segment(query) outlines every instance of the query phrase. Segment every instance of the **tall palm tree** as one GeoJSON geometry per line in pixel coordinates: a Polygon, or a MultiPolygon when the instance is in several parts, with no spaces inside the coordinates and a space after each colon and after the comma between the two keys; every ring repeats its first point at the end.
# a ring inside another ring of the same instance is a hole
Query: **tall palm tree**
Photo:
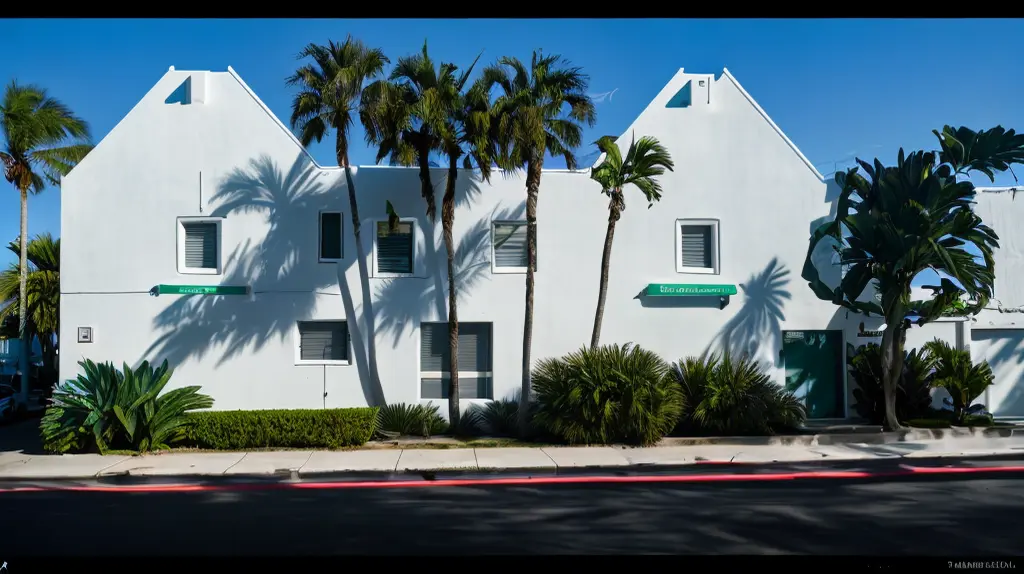
{"type": "MultiPolygon", "coordinates": [[[[60,293],[59,275],[60,257],[60,239],[54,239],[48,232],[32,238],[27,247],[28,271],[26,283],[27,319],[28,340],[34,336],[39,339],[43,360],[43,382],[47,389],[56,382],[56,338],[59,333],[59,315],[60,293]]],[[[20,313],[21,305],[20,288],[20,262],[11,264],[8,269],[0,272],[0,302],[9,301],[5,306],[0,307],[0,324],[8,317],[20,313]]],[[[7,248],[20,256],[20,241],[11,243],[7,248]]]]}
{"type": "Polygon", "coordinates": [[[941,132],[934,131],[941,149],[934,151],[915,151],[909,154],[900,149],[895,166],[887,166],[877,159],[872,163],[858,159],[859,166],[835,174],[835,181],[841,189],[835,218],[817,227],[811,238],[802,274],[817,297],[857,312],[883,317],[882,358],[883,391],[885,399],[885,426],[889,431],[902,429],[896,410],[896,390],[903,372],[905,336],[912,320],[920,325],[949,314],[976,315],[990,301],[995,277],[993,252],[998,246],[998,236],[974,211],[975,186],[969,178],[976,171],[994,178],[995,173],[1011,170],[1011,165],[1024,163],[1024,135],[999,127],[981,131],[945,126],[941,132]],[[823,283],[811,258],[822,239],[832,242],[840,257],[839,264],[848,267],[840,285],[833,287],[823,283]],[[929,286],[935,296],[928,300],[912,300],[912,281],[926,269],[940,274],[940,286],[929,286]],[[868,288],[873,289],[879,298],[861,298],[868,288]],[[970,299],[961,308],[956,303],[964,299],[970,299]]]}
{"type": "Polygon", "coordinates": [[[380,49],[368,47],[360,41],[349,36],[343,43],[329,41],[327,46],[310,44],[300,52],[298,59],[312,58],[312,62],[301,66],[287,81],[287,85],[299,87],[292,104],[291,126],[299,133],[300,142],[307,146],[314,141],[319,142],[334,129],[336,139],[335,148],[337,161],[344,171],[349,199],[358,267],[362,289],[363,309],[368,332],[367,339],[369,371],[371,383],[376,389],[380,388],[376,356],[375,320],[369,288],[368,270],[361,238],[361,230],[357,198],[349,160],[349,131],[353,121],[352,114],[358,110],[359,102],[365,82],[383,74],[383,68],[390,61],[380,49]]]}
{"type": "Polygon", "coordinates": [[[661,186],[656,178],[673,169],[674,163],[666,149],[654,137],[644,136],[638,141],[632,141],[625,158],[621,154],[615,138],[606,136],[595,142],[606,159],[592,171],[591,178],[601,184],[603,193],[609,196],[609,216],[602,258],[599,293],[590,348],[598,348],[606,299],[612,246],[616,224],[626,207],[623,189],[628,184],[634,185],[643,193],[649,204],[648,208],[661,199],[661,186]]]}
{"type": "Polygon", "coordinates": [[[582,124],[593,125],[596,117],[594,104],[586,92],[589,85],[589,77],[558,55],[545,56],[534,50],[529,68],[515,57],[504,57],[484,72],[485,89],[489,92],[496,84],[501,89],[493,107],[498,148],[497,163],[500,168],[511,171],[525,169],[527,199],[526,210],[528,263],[527,267],[522,365],[522,384],[519,413],[520,433],[527,433],[531,382],[531,353],[533,321],[534,278],[536,263],[536,245],[537,207],[543,165],[547,154],[564,157],[568,169],[576,169],[574,150],[581,144],[582,124]]]}
{"type": "Polygon", "coordinates": [[[0,161],[3,165],[5,179],[19,191],[21,202],[19,252],[19,335],[21,339],[21,351],[19,359],[21,374],[20,402],[24,403],[27,398],[29,382],[29,345],[27,289],[28,267],[28,193],[42,193],[47,184],[60,185],[60,177],[70,172],[92,149],[88,124],[76,115],[64,104],[48,95],[45,89],[30,85],[20,85],[13,80],[5,89],[0,106],[0,129],[3,135],[3,148],[0,152],[0,161]]]}
{"type": "Polygon", "coordinates": [[[436,216],[434,193],[430,173],[430,154],[435,151],[447,156],[449,163],[444,195],[442,201],[442,225],[447,257],[449,353],[449,420],[456,429],[461,413],[459,404],[457,282],[454,269],[455,251],[453,232],[455,212],[455,191],[460,158],[466,169],[471,169],[475,161],[485,179],[489,180],[493,140],[490,136],[490,114],[489,97],[484,81],[480,80],[467,91],[465,86],[480,56],[461,73],[456,65],[442,62],[436,71],[425,44],[420,54],[400,59],[388,81],[373,82],[364,92],[361,116],[369,142],[378,146],[377,162],[389,156],[395,165],[418,165],[422,187],[421,192],[427,204],[427,216],[433,222],[436,216]]]}

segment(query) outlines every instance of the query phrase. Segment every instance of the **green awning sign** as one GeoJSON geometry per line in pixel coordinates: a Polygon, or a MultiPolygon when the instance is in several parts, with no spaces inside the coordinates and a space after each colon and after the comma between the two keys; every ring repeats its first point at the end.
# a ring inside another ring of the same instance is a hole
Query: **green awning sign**
{"type": "Polygon", "coordinates": [[[160,284],[157,289],[158,294],[166,294],[189,295],[197,294],[204,295],[247,295],[249,292],[249,286],[225,286],[221,285],[215,286],[183,285],[168,285],[160,284]]]}
{"type": "Polygon", "coordinates": [[[736,285],[710,285],[688,284],[649,284],[646,289],[645,295],[650,296],[717,296],[722,297],[734,295],[738,293],[736,285]]]}

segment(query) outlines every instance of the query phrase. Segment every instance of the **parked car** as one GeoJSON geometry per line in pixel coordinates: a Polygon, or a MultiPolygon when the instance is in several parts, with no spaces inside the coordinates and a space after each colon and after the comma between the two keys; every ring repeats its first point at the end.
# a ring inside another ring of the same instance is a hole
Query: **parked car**
{"type": "Polygon", "coordinates": [[[13,386],[6,384],[0,384],[0,421],[6,421],[14,418],[16,411],[16,397],[17,391],[13,386]]]}

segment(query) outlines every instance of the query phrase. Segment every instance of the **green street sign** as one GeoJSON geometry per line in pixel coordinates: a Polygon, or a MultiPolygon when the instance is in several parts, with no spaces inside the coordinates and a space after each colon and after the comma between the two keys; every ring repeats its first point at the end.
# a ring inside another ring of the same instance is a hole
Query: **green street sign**
{"type": "Polygon", "coordinates": [[[736,285],[710,285],[688,284],[649,284],[646,288],[645,294],[648,296],[719,296],[721,297],[735,295],[738,293],[736,285]]]}
{"type": "Polygon", "coordinates": [[[249,292],[249,286],[209,286],[187,285],[168,285],[160,284],[157,289],[158,294],[166,294],[189,295],[197,294],[204,295],[247,295],[249,292]]]}

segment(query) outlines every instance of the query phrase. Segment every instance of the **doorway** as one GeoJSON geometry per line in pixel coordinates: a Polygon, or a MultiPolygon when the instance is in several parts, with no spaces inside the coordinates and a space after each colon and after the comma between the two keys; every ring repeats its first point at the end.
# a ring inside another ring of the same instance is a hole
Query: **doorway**
{"type": "Polygon", "coordinates": [[[807,330],[803,331],[783,331],[783,352],[786,389],[795,394],[806,406],[808,419],[846,419],[846,395],[843,350],[844,337],[842,330],[807,330]]]}

